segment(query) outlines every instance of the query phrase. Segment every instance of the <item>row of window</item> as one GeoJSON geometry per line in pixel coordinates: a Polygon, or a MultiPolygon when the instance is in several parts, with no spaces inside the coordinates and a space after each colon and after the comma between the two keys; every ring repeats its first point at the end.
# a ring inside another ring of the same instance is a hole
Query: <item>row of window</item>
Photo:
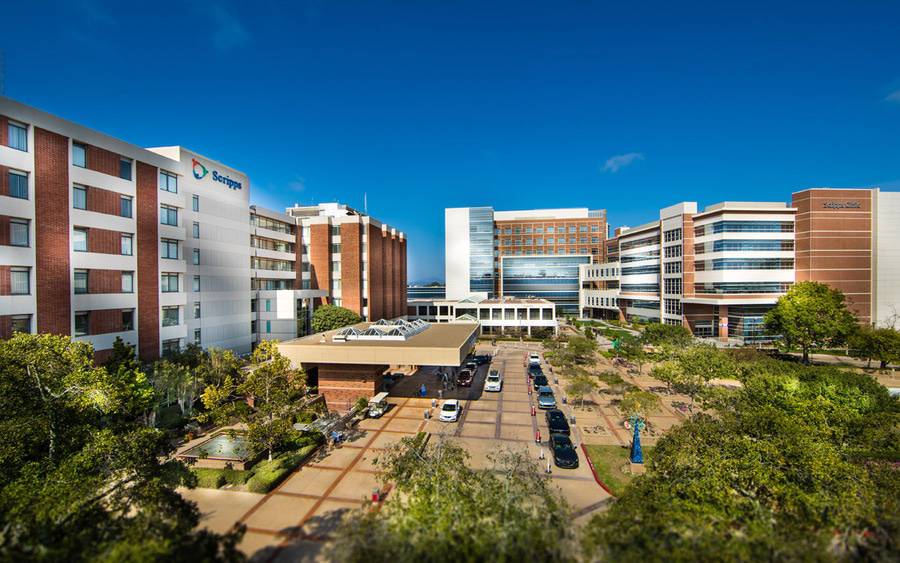
{"type": "Polygon", "coordinates": [[[286,260],[255,257],[251,257],[251,268],[258,269],[276,271],[294,271],[294,263],[286,260]]]}
{"type": "Polygon", "coordinates": [[[683,290],[682,282],[682,278],[664,278],[664,293],[669,294],[681,295],[683,290]]]}
{"type": "Polygon", "coordinates": [[[657,235],[647,237],[631,241],[621,242],[619,245],[619,250],[624,251],[645,246],[650,246],[659,244],[660,240],[658,233],[657,235]]]}
{"type": "MultiPolygon", "coordinates": [[[[176,273],[162,273],[161,276],[160,287],[160,291],[164,293],[172,293],[180,291],[180,274],[176,273]]],[[[198,274],[192,277],[192,292],[201,292],[201,278],[198,274]]]]}
{"type": "Polygon", "coordinates": [[[640,266],[624,267],[621,270],[621,275],[624,276],[630,275],[653,274],[658,274],[660,270],[659,263],[656,264],[640,266]]]}
{"type": "Polygon", "coordinates": [[[681,240],[682,236],[682,230],[683,229],[679,228],[668,230],[663,232],[663,238],[664,242],[672,242],[681,240]]]}
{"type": "Polygon", "coordinates": [[[794,223],[790,221],[747,221],[734,220],[730,221],[720,221],[705,225],[695,227],[695,236],[700,237],[708,234],[740,232],[794,232],[794,223]]]}
{"type": "MultiPolygon", "coordinates": [[[[568,251],[565,247],[547,248],[527,249],[523,250],[517,249],[514,251],[508,251],[503,254],[506,256],[541,255],[559,255],[568,254],[573,255],[578,254],[585,255],[589,254],[594,255],[599,255],[598,248],[568,248],[568,251]]],[[[499,267],[499,263],[495,260],[494,265],[495,268],[499,267]]]]}
{"type": "Polygon", "coordinates": [[[611,297],[600,297],[588,296],[586,305],[596,307],[618,307],[617,298],[611,297]]]}
{"type": "MultiPolygon", "coordinates": [[[[87,198],[88,188],[84,186],[73,185],[73,208],[83,210],[87,210],[87,198]]],[[[132,197],[120,194],[119,216],[129,218],[133,217],[133,201],[132,197]]]]}
{"type": "Polygon", "coordinates": [[[28,148],[27,137],[27,125],[16,122],[10,121],[8,123],[8,140],[7,144],[11,148],[27,152],[28,148]]]}
{"type": "Polygon", "coordinates": [[[682,245],[675,245],[673,246],[668,246],[664,248],[664,258],[676,258],[682,256],[682,245]]]}
{"type": "Polygon", "coordinates": [[[794,251],[794,240],[749,240],[725,239],[695,245],[695,254],[702,254],[708,252],[739,251],[794,251]]]}
{"type": "Polygon", "coordinates": [[[664,313],[672,315],[682,315],[682,304],[681,300],[677,299],[664,299],[664,313]]]}
{"type": "MultiPolygon", "coordinates": [[[[572,236],[567,240],[563,237],[556,239],[552,236],[545,239],[543,238],[529,239],[531,238],[521,239],[502,239],[502,246],[543,246],[546,239],[546,245],[563,244],[588,244],[588,237],[583,237],[577,238],[572,236]]],[[[590,237],[590,244],[599,244],[600,240],[599,237],[590,237]]]]}
{"type": "Polygon", "coordinates": [[[251,238],[251,247],[273,251],[294,253],[295,249],[294,243],[292,243],[260,237],[253,235],[251,238]]]}
{"type": "Polygon", "coordinates": [[[621,291],[625,293],[631,292],[634,293],[659,293],[659,284],[621,284],[621,291]]]}
{"type": "Polygon", "coordinates": [[[627,263],[648,260],[658,260],[660,255],[659,250],[657,249],[651,251],[647,251],[640,254],[634,254],[621,257],[621,263],[627,263]]]}
{"type": "MultiPolygon", "coordinates": [[[[89,281],[90,271],[83,269],[76,269],[74,272],[74,294],[84,294],[89,293],[89,281]]],[[[121,293],[134,293],[134,271],[121,271],[121,293]]]]}
{"type": "Polygon", "coordinates": [[[7,174],[8,196],[21,199],[29,199],[28,177],[28,173],[12,170],[8,170],[7,174]]]}
{"type": "Polygon", "coordinates": [[[292,234],[294,231],[294,225],[266,217],[253,214],[251,214],[250,221],[253,226],[287,234],[292,234]]]}
{"type": "Polygon", "coordinates": [[[714,260],[700,261],[695,264],[696,271],[725,270],[790,270],[794,268],[794,259],[766,258],[749,258],[745,259],[729,258],[723,258],[714,260]]]}
{"type": "Polygon", "coordinates": [[[561,225],[555,226],[551,225],[549,226],[541,226],[533,227],[529,226],[523,227],[505,227],[502,231],[498,228],[494,229],[495,234],[503,234],[507,235],[514,234],[541,234],[546,233],[550,234],[555,233],[577,233],[575,232],[585,233],[590,232],[595,233],[600,231],[599,225],[591,225],[590,228],[586,225],[574,226],[576,225],[561,225]]]}
{"type": "Polygon", "coordinates": [[[671,262],[664,262],[664,273],[670,274],[675,273],[682,273],[682,261],[673,261],[671,262]]]}
{"type": "MultiPolygon", "coordinates": [[[[74,337],[85,336],[90,335],[90,311],[81,311],[75,312],[74,319],[74,337]]],[[[134,330],[134,309],[121,310],[121,331],[129,331],[134,330]]]]}

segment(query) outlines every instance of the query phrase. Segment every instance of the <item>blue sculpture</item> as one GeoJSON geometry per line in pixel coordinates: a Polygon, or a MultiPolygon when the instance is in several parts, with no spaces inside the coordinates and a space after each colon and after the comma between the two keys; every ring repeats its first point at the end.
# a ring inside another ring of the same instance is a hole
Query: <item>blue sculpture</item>
{"type": "Polygon", "coordinates": [[[640,438],[640,430],[645,426],[644,421],[637,417],[631,417],[631,423],[634,429],[633,439],[630,456],[630,462],[637,464],[643,464],[643,456],[640,438]]]}

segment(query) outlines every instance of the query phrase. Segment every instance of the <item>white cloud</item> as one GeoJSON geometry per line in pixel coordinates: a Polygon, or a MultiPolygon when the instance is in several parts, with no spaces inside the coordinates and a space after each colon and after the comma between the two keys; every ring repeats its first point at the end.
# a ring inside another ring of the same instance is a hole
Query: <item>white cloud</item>
{"type": "Polygon", "coordinates": [[[607,172],[616,173],[621,169],[637,161],[646,159],[642,153],[635,152],[631,152],[619,155],[615,155],[607,159],[602,169],[603,172],[607,172]]]}
{"type": "Polygon", "coordinates": [[[900,89],[899,89],[892,92],[886,96],[885,101],[897,103],[900,103],[900,89]]]}
{"type": "Polygon", "coordinates": [[[217,4],[212,7],[211,13],[215,26],[212,35],[213,45],[220,51],[227,51],[239,46],[246,44],[250,40],[250,36],[241,22],[238,16],[226,10],[222,4],[217,4]]]}
{"type": "Polygon", "coordinates": [[[294,180],[288,182],[288,189],[293,192],[303,192],[306,187],[306,183],[305,178],[297,176],[294,180]]]}

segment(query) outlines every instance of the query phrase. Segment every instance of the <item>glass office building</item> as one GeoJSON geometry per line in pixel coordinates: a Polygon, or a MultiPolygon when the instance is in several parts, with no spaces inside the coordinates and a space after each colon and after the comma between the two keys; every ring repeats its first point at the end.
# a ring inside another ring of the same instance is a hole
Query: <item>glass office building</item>
{"type": "Polygon", "coordinates": [[[591,256],[584,255],[564,256],[536,256],[504,256],[501,261],[502,291],[505,296],[520,298],[537,298],[546,299],[554,303],[558,314],[578,314],[579,300],[579,265],[591,263],[591,256]]]}
{"type": "Polygon", "coordinates": [[[492,208],[487,207],[469,209],[469,265],[470,281],[469,286],[471,292],[486,292],[490,298],[494,296],[494,213],[492,208]]]}

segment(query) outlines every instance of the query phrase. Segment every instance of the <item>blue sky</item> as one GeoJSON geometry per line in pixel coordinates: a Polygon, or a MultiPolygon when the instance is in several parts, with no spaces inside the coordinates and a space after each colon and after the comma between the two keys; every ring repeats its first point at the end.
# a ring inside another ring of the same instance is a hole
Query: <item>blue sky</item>
{"type": "Polygon", "coordinates": [[[659,208],[685,199],[707,204],[723,200],[789,200],[792,191],[814,186],[900,186],[900,2],[510,2],[351,1],[335,2],[155,2],[145,7],[107,1],[3,3],[5,95],[143,146],[181,144],[249,173],[255,203],[278,209],[295,202],[340,201],[360,208],[366,192],[370,214],[408,233],[410,281],[443,278],[443,208],[487,204],[499,209],[579,206],[608,209],[611,226],[651,221],[659,208]]]}

